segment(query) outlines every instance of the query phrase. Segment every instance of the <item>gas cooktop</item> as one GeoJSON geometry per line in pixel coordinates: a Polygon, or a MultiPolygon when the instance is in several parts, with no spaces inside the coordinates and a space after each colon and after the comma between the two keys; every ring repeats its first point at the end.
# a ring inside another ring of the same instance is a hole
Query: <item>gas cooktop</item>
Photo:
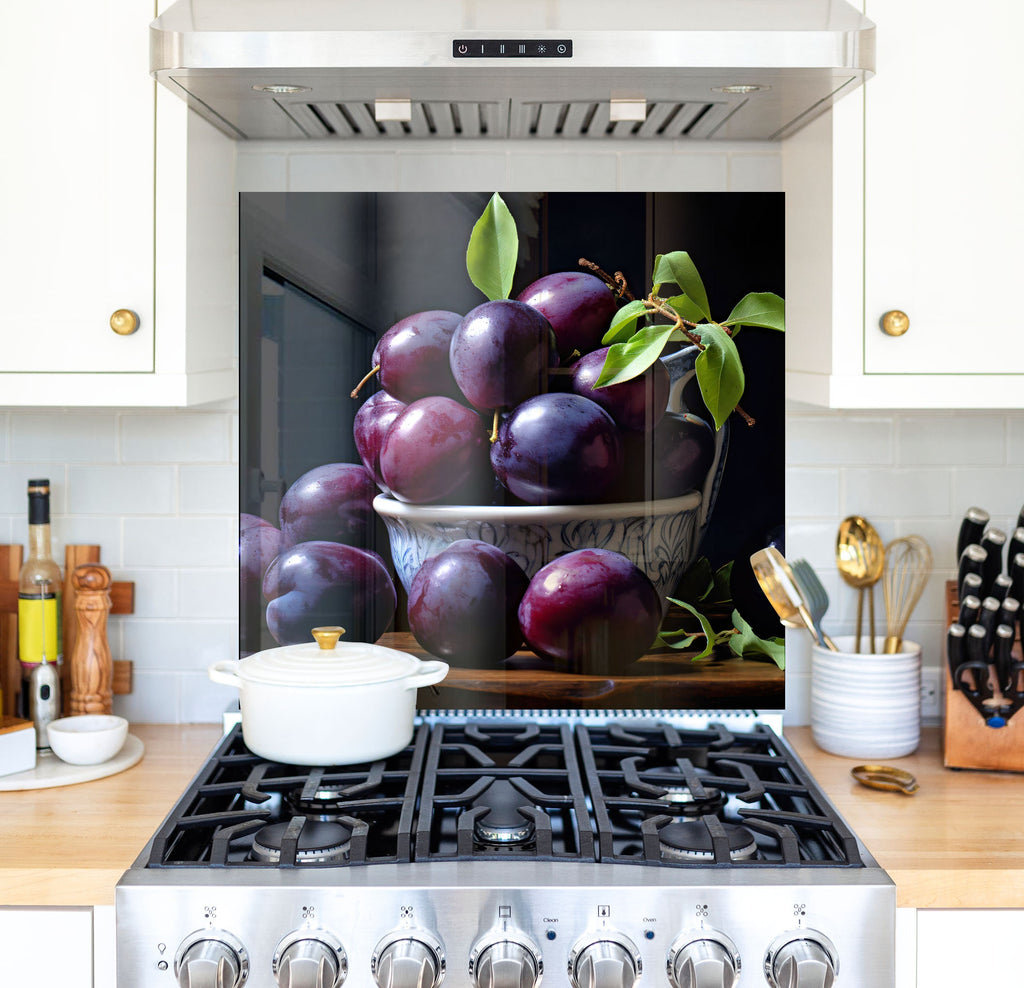
{"type": "Polygon", "coordinates": [[[271,763],[248,751],[237,725],[224,739],[155,836],[145,867],[281,867],[362,866],[380,863],[530,858],[662,866],[864,866],[856,839],[804,769],[770,728],[759,724],[746,733],[711,723],[706,730],[686,730],[650,720],[590,725],[502,723],[482,720],[419,726],[411,744],[395,756],[370,764],[310,769],[271,763]]]}
{"type": "Polygon", "coordinates": [[[569,988],[634,988],[638,981],[681,988],[733,988],[744,965],[755,968],[742,982],[782,988],[828,988],[841,970],[847,988],[893,988],[895,887],[851,831],[782,738],[761,722],[741,730],[713,721],[694,729],[656,718],[509,720],[485,716],[420,723],[407,749],[373,764],[306,768],[268,762],[247,750],[238,726],[225,736],[117,889],[118,984],[212,988],[359,988],[438,988],[442,981],[479,988],[534,988],[538,983],[569,988]]]}

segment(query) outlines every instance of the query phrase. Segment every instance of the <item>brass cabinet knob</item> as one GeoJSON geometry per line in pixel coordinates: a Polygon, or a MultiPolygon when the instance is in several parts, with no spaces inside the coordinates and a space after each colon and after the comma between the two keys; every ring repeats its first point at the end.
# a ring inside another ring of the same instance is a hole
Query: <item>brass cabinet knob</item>
{"type": "Polygon", "coordinates": [[[887,334],[895,337],[900,336],[907,332],[910,324],[909,317],[906,313],[899,310],[890,310],[883,315],[881,321],[881,328],[887,334]]]}
{"type": "Polygon", "coordinates": [[[110,327],[116,334],[124,336],[133,334],[139,327],[140,322],[137,314],[131,310],[127,309],[118,309],[110,316],[110,327]]]}

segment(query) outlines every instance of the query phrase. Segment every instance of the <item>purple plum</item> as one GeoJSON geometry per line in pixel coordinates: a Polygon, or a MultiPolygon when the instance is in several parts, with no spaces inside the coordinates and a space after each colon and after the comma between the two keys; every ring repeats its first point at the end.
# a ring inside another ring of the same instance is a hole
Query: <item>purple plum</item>
{"type": "Polygon", "coordinates": [[[643,373],[627,381],[598,388],[593,387],[603,368],[609,348],[603,347],[583,356],[573,365],[573,391],[596,402],[609,413],[621,429],[632,432],[641,432],[653,429],[665,414],[670,390],[670,380],[667,368],[661,360],[657,360],[643,373]]]}
{"type": "Polygon", "coordinates": [[[380,452],[386,434],[391,425],[406,405],[385,391],[377,391],[366,400],[356,413],[353,424],[353,430],[355,445],[364,466],[369,470],[378,486],[387,491],[387,488],[380,471],[380,452]]]}
{"type": "Polygon", "coordinates": [[[530,305],[542,312],[551,324],[556,336],[558,352],[563,359],[568,359],[574,350],[583,355],[599,347],[617,308],[616,298],[613,292],[599,277],[583,272],[559,272],[546,275],[530,284],[517,296],[518,300],[530,305]]]}
{"type": "Polygon", "coordinates": [[[259,588],[268,567],[284,546],[282,534],[274,525],[254,515],[242,512],[240,516],[239,533],[239,562],[241,590],[244,598],[251,587],[259,588]]]}
{"type": "Polygon", "coordinates": [[[653,645],[662,616],[662,606],[656,590],[648,577],[627,558],[619,553],[596,548],[577,550],[558,557],[541,568],[532,579],[520,605],[518,613],[521,628],[528,643],[537,653],[572,671],[598,675],[621,675],[653,645]]]}
{"type": "Polygon", "coordinates": [[[286,545],[315,541],[330,541],[365,547],[370,544],[376,517],[372,509],[372,501],[377,491],[372,474],[362,464],[330,463],[313,468],[298,478],[284,494],[280,508],[281,531],[286,545]]]}
{"type": "Polygon", "coordinates": [[[463,316],[446,310],[430,310],[410,315],[398,321],[382,335],[373,352],[372,365],[379,368],[379,380],[382,387],[397,399],[407,404],[430,395],[443,395],[462,402],[463,396],[453,376],[449,361],[451,337],[463,316]]]}
{"type": "Polygon", "coordinates": [[[546,389],[549,369],[558,365],[554,333],[546,318],[535,308],[514,300],[503,299],[484,303],[470,311],[459,324],[452,337],[450,352],[451,368],[458,386],[471,404],[481,411],[513,406],[546,389]]]}
{"type": "Polygon", "coordinates": [[[487,434],[479,414],[448,397],[430,396],[410,403],[396,418],[385,436],[380,456],[380,469],[385,484],[398,500],[415,503],[435,502],[453,497],[473,499],[467,503],[475,503],[489,494],[492,481],[487,465],[487,434]]]}
{"type": "Polygon", "coordinates": [[[263,584],[264,595],[269,602],[266,611],[267,624],[274,639],[281,645],[309,642],[311,628],[328,625],[340,625],[346,629],[345,640],[375,642],[393,619],[397,602],[395,587],[380,556],[371,551],[327,541],[309,541],[292,546],[278,555],[266,572],[263,584]]]}
{"type": "Polygon", "coordinates": [[[500,423],[496,441],[491,447],[491,463],[500,482],[513,494],[530,504],[595,502],[617,478],[621,467],[621,448],[618,431],[612,418],[595,402],[576,394],[548,393],[531,398],[519,405],[500,423]]]}
{"type": "Polygon", "coordinates": [[[495,546],[476,540],[462,539],[423,563],[411,583],[408,606],[409,625],[418,642],[432,654],[448,661],[471,667],[496,666],[520,647],[523,640],[516,611],[529,583],[525,573],[513,559],[495,546]]]}

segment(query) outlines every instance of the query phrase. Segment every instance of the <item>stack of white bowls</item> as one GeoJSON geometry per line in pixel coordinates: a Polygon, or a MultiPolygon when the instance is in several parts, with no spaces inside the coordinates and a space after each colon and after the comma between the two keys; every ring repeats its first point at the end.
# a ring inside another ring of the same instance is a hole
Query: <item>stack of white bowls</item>
{"type": "MultiPolygon", "coordinates": [[[[835,652],[816,646],[812,647],[811,712],[812,735],[820,748],[833,754],[867,760],[897,758],[916,751],[920,738],[920,645],[904,641],[901,652],[893,655],[854,653],[854,636],[837,636],[834,640],[840,651],[835,652]]],[[[876,648],[881,651],[883,639],[877,639],[876,648]]]]}

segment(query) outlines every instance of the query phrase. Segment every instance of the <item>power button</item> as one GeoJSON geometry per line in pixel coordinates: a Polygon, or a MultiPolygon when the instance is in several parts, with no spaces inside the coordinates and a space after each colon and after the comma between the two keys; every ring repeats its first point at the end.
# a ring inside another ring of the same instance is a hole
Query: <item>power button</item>
{"type": "Polygon", "coordinates": [[[468,46],[465,44],[460,44],[457,48],[458,53],[463,55],[467,54],[468,50],[468,46]]]}

